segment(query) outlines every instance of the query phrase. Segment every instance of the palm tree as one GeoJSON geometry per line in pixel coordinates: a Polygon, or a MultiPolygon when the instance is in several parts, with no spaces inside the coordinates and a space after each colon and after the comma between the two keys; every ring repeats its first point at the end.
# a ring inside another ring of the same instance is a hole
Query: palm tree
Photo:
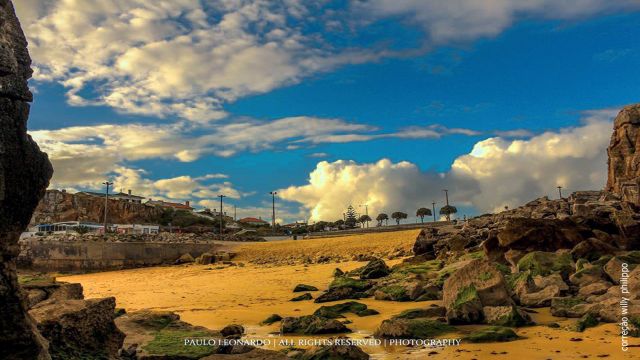
{"type": "Polygon", "coordinates": [[[457,208],[454,206],[450,205],[446,205],[440,209],[440,213],[441,215],[445,215],[447,219],[447,221],[450,221],[450,217],[452,213],[453,214],[457,213],[457,208]]]}
{"type": "Polygon", "coordinates": [[[363,226],[364,228],[365,222],[368,228],[368,222],[373,220],[367,215],[363,215],[358,218],[358,222],[360,222],[363,226]]]}
{"type": "Polygon", "coordinates": [[[401,219],[405,219],[409,216],[405,213],[401,212],[394,212],[391,217],[396,220],[397,225],[399,225],[401,220],[401,219]]]}
{"type": "Polygon", "coordinates": [[[382,221],[386,221],[386,222],[388,226],[388,220],[389,218],[387,214],[385,213],[380,213],[376,218],[377,222],[378,220],[379,225],[382,225],[382,221]]]}
{"type": "Polygon", "coordinates": [[[430,216],[432,215],[432,211],[430,209],[422,207],[417,210],[416,215],[417,216],[421,218],[421,222],[424,223],[424,217],[426,216],[430,216]]]}

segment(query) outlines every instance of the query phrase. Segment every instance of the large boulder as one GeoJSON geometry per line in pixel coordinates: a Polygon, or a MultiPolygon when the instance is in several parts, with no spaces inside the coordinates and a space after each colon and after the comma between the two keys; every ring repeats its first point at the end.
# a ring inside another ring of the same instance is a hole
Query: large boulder
{"type": "Polygon", "coordinates": [[[319,347],[315,347],[308,350],[302,355],[301,360],[330,360],[334,359],[349,360],[368,360],[370,357],[363,350],[356,346],[351,344],[345,345],[337,345],[327,345],[319,347]]]}
{"type": "Polygon", "coordinates": [[[392,339],[429,339],[455,330],[455,328],[445,323],[435,320],[423,318],[401,318],[395,317],[391,319],[384,320],[376,331],[375,336],[379,338],[392,339]]]}
{"type": "Polygon", "coordinates": [[[377,279],[386,276],[390,273],[390,269],[382,259],[376,258],[372,260],[360,270],[360,279],[377,279]]]}
{"type": "Polygon", "coordinates": [[[473,260],[457,270],[444,282],[443,293],[443,304],[447,309],[447,319],[452,323],[478,323],[484,319],[483,307],[490,306],[511,306],[515,305],[510,295],[504,278],[501,272],[487,260],[473,260]]]}
{"type": "Polygon", "coordinates": [[[615,119],[613,132],[608,150],[608,177],[606,189],[619,195],[625,200],[640,205],[640,193],[638,188],[640,185],[640,104],[635,104],[623,108],[615,119]]]}
{"type": "Polygon", "coordinates": [[[89,358],[93,359],[106,358],[115,358],[123,343],[125,336],[116,326],[114,322],[115,314],[115,298],[110,298],[83,300],[69,300],[47,301],[35,306],[30,313],[36,321],[39,331],[49,342],[49,351],[53,359],[74,359],[89,358]]]}
{"type": "Polygon", "coordinates": [[[584,239],[582,233],[585,230],[569,219],[562,220],[550,219],[520,218],[512,218],[508,219],[503,229],[497,235],[498,243],[501,248],[529,251],[555,251],[559,249],[570,249],[580,242],[584,239]]]}
{"type": "Polygon", "coordinates": [[[27,123],[32,95],[26,82],[32,76],[31,61],[27,49],[27,43],[10,0],[0,0],[0,71],[0,262],[0,358],[27,359],[49,359],[45,341],[38,333],[34,322],[27,314],[25,301],[20,291],[16,275],[15,259],[19,251],[17,244],[20,235],[28,225],[33,212],[48,186],[52,173],[52,167],[46,156],[27,133],[27,123]]]}
{"type": "Polygon", "coordinates": [[[348,333],[352,331],[339,321],[333,319],[329,319],[313,315],[306,315],[308,316],[294,317],[286,317],[281,320],[281,334],[302,334],[306,335],[323,334],[329,334],[348,333]]]}

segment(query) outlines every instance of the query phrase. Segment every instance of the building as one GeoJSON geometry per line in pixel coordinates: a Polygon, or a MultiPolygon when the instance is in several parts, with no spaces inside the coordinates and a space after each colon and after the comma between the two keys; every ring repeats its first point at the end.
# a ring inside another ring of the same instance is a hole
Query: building
{"type": "Polygon", "coordinates": [[[266,221],[265,221],[260,218],[247,217],[247,218],[240,219],[238,222],[242,224],[256,226],[261,226],[268,225],[270,224],[266,221]]]}
{"type": "Polygon", "coordinates": [[[61,222],[49,224],[39,224],[31,227],[27,231],[34,233],[59,233],[74,232],[78,227],[82,227],[86,228],[90,232],[101,232],[104,230],[104,226],[102,224],[87,222],[71,221],[66,222],[61,222]]]}
{"type": "Polygon", "coordinates": [[[149,199],[145,204],[148,205],[160,207],[165,208],[169,208],[179,210],[183,210],[192,211],[195,209],[194,208],[190,206],[190,201],[186,201],[184,204],[180,203],[166,202],[167,201],[149,199]]]}
{"type": "MultiPolygon", "coordinates": [[[[109,199],[129,202],[134,203],[141,203],[146,198],[141,196],[133,195],[131,189],[126,193],[121,192],[109,194],[109,199]]],[[[87,195],[88,196],[104,198],[105,197],[105,193],[92,192],[88,191],[83,191],[78,193],[79,194],[87,195]]]]}
{"type": "Polygon", "coordinates": [[[160,225],[152,225],[130,224],[116,224],[112,226],[117,233],[122,234],[158,234],[160,229],[160,225]]]}

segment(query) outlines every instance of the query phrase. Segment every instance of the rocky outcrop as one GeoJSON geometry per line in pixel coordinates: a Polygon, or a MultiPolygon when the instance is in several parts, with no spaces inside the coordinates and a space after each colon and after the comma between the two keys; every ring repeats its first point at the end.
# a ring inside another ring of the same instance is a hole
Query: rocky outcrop
{"type": "MultiPolygon", "coordinates": [[[[97,197],[79,193],[74,194],[57,190],[48,190],[45,195],[39,203],[31,219],[31,225],[67,221],[79,221],[96,222],[101,223],[104,219],[104,206],[105,202],[104,198],[97,197]]],[[[108,200],[108,221],[112,223],[156,223],[163,213],[162,208],[143,204],[116,200],[108,200]]]]}
{"type": "Polygon", "coordinates": [[[44,359],[49,358],[46,348],[46,343],[37,332],[33,320],[27,315],[23,298],[19,290],[15,270],[15,258],[18,254],[17,242],[20,234],[26,227],[39,200],[43,195],[52,174],[52,168],[46,155],[40,151],[38,147],[27,133],[27,121],[32,97],[27,82],[32,73],[30,66],[31,62],[27,49],[27,44],[10,0],[0,0],[0,260],[0,331],[0,358],[27,359],[44,359]]]}
{"type": "Polygon", "coordinates": [[[606,190],[620,195],[625,200],[640,205],[640,104],[635,104],[623,108],[615,119],[614,125],[614,129],[608,149],[608,178],[606,190]]]}
{"type": "Polygon", "coordinates": [[[125,336],[116,326],[114,322],[115,312],[115,298],[80,300],[48,300],[37,305],[29,312],[37,322],[39,331],[49,342],[49,351],[53,359],[80,359],[87,358],[96,359],[103,358],[108,359],[115,358],[122,345],[125,336]]]}

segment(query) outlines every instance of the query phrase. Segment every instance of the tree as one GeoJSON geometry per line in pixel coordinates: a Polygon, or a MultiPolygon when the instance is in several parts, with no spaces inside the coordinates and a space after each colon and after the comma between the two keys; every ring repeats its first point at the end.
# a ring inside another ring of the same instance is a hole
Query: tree
{"type": "Polygon", "coordinates": [[[421,218],[421,222],[423,223],[424,221],[424,217],[426,216],[430,216],[432,215],[432,211],[430,209],[422,207],[417,210],[416,215],[417,216],[421,218]]]}
{"type": "Polygon", "coordinates": [[[345,221],[341,219],[340,219],[335,222],[334,221],[334,226],[340,228],[345,224],[345,221]]]}
{"type": "Polygon", "coordinates": [[[450,205],[446,205],[440,209],[440,213],[441,215],[445,215],[447,219],[447,221],[450,221],[450,217],[452,213],[453,214],[457,213],[457,208],[454,206],[450,205]]]}
{"type": "Polygon", "coordinates": [[[365,222],[368,228],[368,222],[373,220],[367,215],[363,215],[358,218],[358,222],[359,222],[364,226],[365,224],[365,222]]]}
{"type": "Polygon", "coordinates": [[[351,228],[355,227],[357,223],[357,214],[353,206],[349,205],[346,211],[346,215],[345,224],[346,227],[351,228]]]}
{"type": "Polygon", "coordinates": [[[405,213],[401,212],[394,212],[391,217],[396,220],[397,225],[399,225],[401,220],[404,219],[405,219],[409,216],[405,213]]]}
{"type": "Polygon", "coordinates": [[[89,227],[88,227],[84,225],[80,225],[74,228],[75,232],[79,234],[79,235],[83,235],[89,232],[90,231],[89,227]]]}
{"type": "Polygon", "coordinates": [[[376,218],[377,222],[378,220],[378,225],[380,226],[382,225],[382,221],[386,221],[388,225],[388,220],[389,218],[387,214],[385,213],[380,213],[376,218]]]}

